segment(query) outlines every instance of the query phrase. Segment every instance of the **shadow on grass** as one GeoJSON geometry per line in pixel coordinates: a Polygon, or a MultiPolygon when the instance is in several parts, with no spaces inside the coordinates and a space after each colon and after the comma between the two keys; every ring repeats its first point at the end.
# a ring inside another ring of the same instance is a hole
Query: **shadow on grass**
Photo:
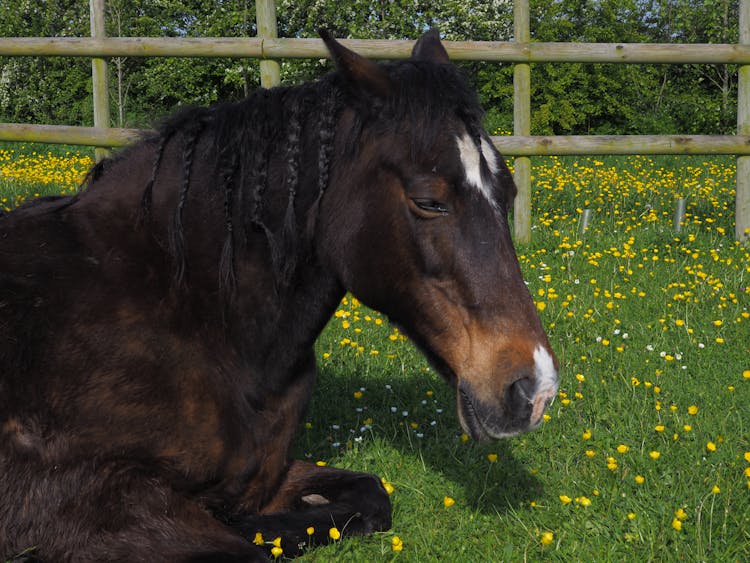
{"type": "Polygon", "coordinates": [[[455,408],[455,393],[434,373],[401,374],[394,376],[392,371],[376,369],[359,376],[345,364],[321,367],[318,383],[310,407],[307,427],[302,429],[295,445],[296,457],[324,460],[334,465],[367,472],[405,475],[413,481],[406,486],[429,488],[436,486],[459,491],[471,507],[483,513],[501,513],[528,503],[542,494],[542,484],[518,455],[523,452],[528,442],[522,437],[482,444],[463,439],[455,408]]]}

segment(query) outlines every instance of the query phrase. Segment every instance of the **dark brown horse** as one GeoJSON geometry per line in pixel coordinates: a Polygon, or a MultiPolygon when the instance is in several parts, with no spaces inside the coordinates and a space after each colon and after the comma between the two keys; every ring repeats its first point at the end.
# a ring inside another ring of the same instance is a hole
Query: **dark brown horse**
{"type": "Polygon", "coordinates": [[[367,534],[391,526],[390,500],[377,477],[290,460],[290,445],[305,412],[315,380],[314,341],[347,290],[388,316],[411,336],[456,391],[460,422],[467,433],[480,440],[504,437],[536,428],[557,387],[557,365],[522,277],[509,233],[507,211],[516,193],[509,171],[480,125],[480,107],[433,31],[420,38],[409,61],[375,65],[322,34],[339,69],[318,82],[258,92],[239,103],[186,111],[166,122],[157,133],[93,168],[78,196],[40,200],[0,218],[0,560],[29,549],[32,557],[47,561],[264,561],[269,552],[250,541],[260,531],[267,540],[280,536],[285,554],[293,554],[310,539],[325,543],[333,525],[347,534],[367,534]]]}

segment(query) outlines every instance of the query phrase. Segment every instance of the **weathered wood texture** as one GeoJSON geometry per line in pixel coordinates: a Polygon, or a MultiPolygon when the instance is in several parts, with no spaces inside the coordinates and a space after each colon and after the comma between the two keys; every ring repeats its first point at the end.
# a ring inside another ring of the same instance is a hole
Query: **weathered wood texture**
{"type": "Polygon", "coordinates": [[[591,154],[612,155],[643,154],[705,154],[750,155],[750,131],[744,135],[733,136],[713,135],[610,135],[560,136],[501,136],[493,137],[494,144],[502,154],[524,156],[547,155],[587,155],[591,154]]]}
{"type": "MultiPolygon", "coordinates": [[[[750,242],[750,156],[739,156],[737,160],[737,169],[735,215],[735,238],[746,243],[750,242]]],[[[738,120],[737,133],[743,135],[750,135],[750,65],[746,64],[739,68],[738,81],[738,120]]],[[[740,0],[739,39],[742,46],[750,46],[750,0],[740,0]]]]}
{"type": "MultiPolygon", "coordinates": [[[[705,154],[750,155],[750,134],[739,136],[523,136],[496,136],[491,139],[501,153],[507,156],[559,155],[587,155],[591,154],[612,155],[641,154],[705,154]]],[[[130,144],[148,130],[46,125],[16,124],[2,124],[0,128],[0,141],[34,142],[109,147],[121,147],[130,144]]]]}
{"type": "MultiPolygon", "coordinates": [[[[520,243],[525,244],[531,241],[531,160],[526,156],[519,156],[514,163],[514,179],[518,190],[514,203],[514,231],[515,239],[520,243]]],[[[527,62],[514,65],[514,134],[518,136],[529,136],[531,124],[531,89],[530,66],[527,62]]],[[[530,39],[530,18],[528,0],[515,0],[514,5],[514,40],[520,43],[528,43],[530,39]]]]}
{"type": "MultiPolygon", "coordinates": [[[[223,57],[280,59],[293,58],[326,58],[328,54],[322,41],[315,39],[298,39],[265,37],[247,38],[164,38],[148,37],[74,38],[70,37],[44,38],[17,37],[13,38],[0,38],[0,56],[137,57],[223,57]]],[[[512,63],[555,62],[670,64],[750,64],[750,45],[728,44],[703,44],[595,43],[460,41],[446,41],[445,46],[452,60],[474,60],[512,63]]],[[[342,44],[368,57],[378,59],[404,59],[408,57],[414,44],[413,40],[341,40],[342,44]]]]}
{"type": "MultiPolygon", "coordinates": [[[[277,27],[276,10],[274,0],[256,0],[256,16],[258,36],[263,39],[272,39],[277,37],[277,27]]],[[[261,60],[260,65],[261,84],[265,89],[280,85],[280,66],[277,60],[261,60]]]]}
{"type": "MultiPolygon", "coordinates": [[[[94,127],[99,128],[108,128],[110,124],[110,116],[107,61],[103,58],[92,58],[92,87],[94,127]]],[[[91,36],[96,39],[102,39],[106,37],[105,20],[105,0],[90,0],[90,14],[91,36]]],[[[98,161],[108,156],[109,152],[106,148],[96,147],[95,156],[98,161]]]]}

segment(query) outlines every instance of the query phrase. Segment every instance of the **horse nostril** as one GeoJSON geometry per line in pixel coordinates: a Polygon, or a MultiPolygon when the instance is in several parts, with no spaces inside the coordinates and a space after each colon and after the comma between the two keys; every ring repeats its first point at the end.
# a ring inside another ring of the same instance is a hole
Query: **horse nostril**
{"type": "Polygon", "coordinates": [[[529,408],[533,400],[536,383],[532,378],[524,377],[509,385],[507,393],[508,402],[511,408],[515,413],[526,408],[529,408]]]}

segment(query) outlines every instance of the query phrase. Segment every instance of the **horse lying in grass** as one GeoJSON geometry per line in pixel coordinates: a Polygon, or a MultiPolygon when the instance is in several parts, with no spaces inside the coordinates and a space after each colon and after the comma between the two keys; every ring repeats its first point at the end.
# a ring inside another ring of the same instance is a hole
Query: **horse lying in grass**
{"type": "Polygon", "coordinates": [[[0,559],[11,558],[28,548],[32,557],[45,561],[261,561],[269,550],[250,541],[259,532],[267,539],[279,537],[285,555],[326,540],[332,526],[351,536],[390,528],[391,501],[377,477],[290,459],[290,445],[307,407],[316,376],[313,343],[347,290],[387,316],[413,338],[456,393],[459,418],[464,431],[480,441],[510,436],[536,427],[557,388],[557,365],[522,277],[506,219],[516,191],[509,171],[481,126],[478,102],[432,30],[416,43],[410,61],[376,65],[322,33],[338,70],[313,84],[258,91],[239,103],[185,111],[168,120],[157,132],[90,170],[85,189],[75,196],[43,199],[0,217],[0,559]]]}

